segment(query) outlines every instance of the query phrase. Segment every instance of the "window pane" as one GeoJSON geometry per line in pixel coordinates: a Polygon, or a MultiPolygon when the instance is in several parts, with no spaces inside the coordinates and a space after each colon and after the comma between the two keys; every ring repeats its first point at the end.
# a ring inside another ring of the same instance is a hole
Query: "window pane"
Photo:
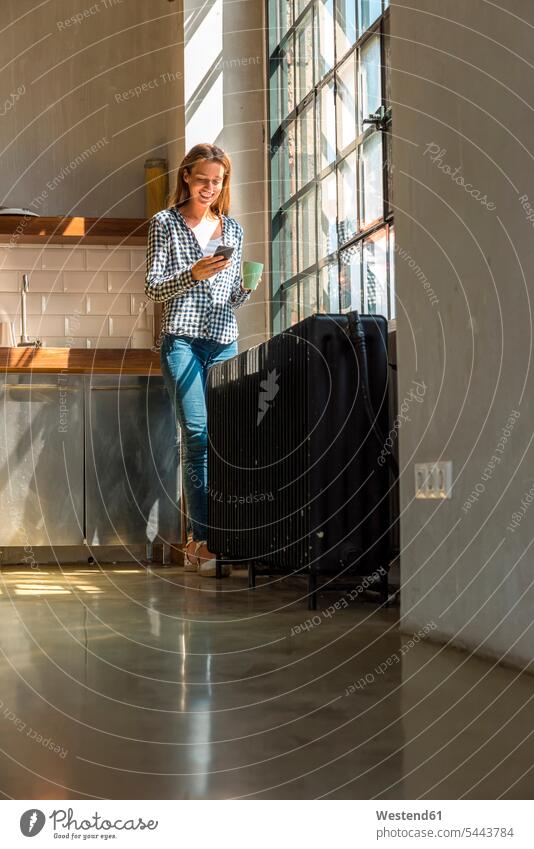
{"type": "Polygon", "coordinates": [[[378,219],[383,217],[383,182],[382,137],[381,132],[375,132],[366,139],[361,148],[361,206],[360,210],[361,216],[360,227],[364,229],[378,219]]]}
{"type": "Polygon", "coordinates": [[[317,285],[317,278],[315,273],[301,279],[300,283],[301,299],[301,314],[303,318],[307,317],[318,312],[317,285]]]}
{"type": "Polygon", "coordinates": [[[385,146],[386,164],[382,166],[386,168],[386,189],[387,195],[385,199],[386,203],[386,214],[388,215],[393,213],[394,205],[393,190],[392,149],[392,136],[391,132],[383,132],[383,141],[385,146]]]}
{"type": "Polygon", "coordinates": [[[283,291],[282,299],[283,298],[282,318],[283,330],[298,322],[299,318],[298,309],[298,287],[296,283],[283,291]]]}
{"type": "Polygon", "coordinates": [[[395,317],[394,266],[395,250],[394,229],[385,222],[393,215],[391,176],[391,126],[379,132],[362,122],[390,103],[390,50],[387,15],[373,33],[369,33],[390,0],[267,0],[269,23],[269,80],[272,235],[272,259],[271,288],[273,332],[277,333],[316,312],[336,314],[354,309],[395,317]],[[357,39],[366,32],[365,43],[356,49],[357,39]],[[333,78],[325,86],[324,79],[329,73],[333,78]],[[290,126],[285,126],[289,114],[293,116],[290,126]],[[366,235],[379,225],[380,232],[366,235]]]}
{"type": "Polygon", "coordinates": [[[296,33],[296,100],[298,104],[313,88],[314,84],[314,75],[315,65],[313,51],[312,12],[310,12],[305,18],[303,23],[298,29],[296,33]]]}
{"type": "Polygon", "coordinates": [[[353,153],[339,164],[338,171],[338,236],[340,244],[342,244],[349,240],[357,231],[357,193],[356,184],[357,162],[356,153],[353,153]]]}
{"type": "Polygon", "coordinates": [[[286,118],[295,106],[295,92],[293,52],[293,39],[291,38],[285,42],[284,46],[280,48],[280,109],[281,119],[286,118]]]}
{"type": "Polygon", "coordinates": [[[341,66],[337,76],[337,117],[338,149],[341,153],[356,137],[356,68],[355,53],[341,66]]]}
{"type": "Polygon", "coordinates": [[[344,56],[357,39],[356,4],[356,0],[338,0],[336,7],[336,37],[337,55],[338,59],[344,56]]]}
{"type": "Polygon", "coordinates": [[[364,309],[366,313],[382,315],[388,318],[387,287],[387,280],[386,231],[382,230],[365,240],[363,250],[364,309]]]}
{"type": "Polygon", "coordinates": [[[277,295],[273,295],[272,302],[272,316],[273,334],[278,334],[284,329],[283,324],[283,306],[282,293],[278,293],[277,295]]]}
{"type": "Polygon", "coordinates": [[[318,12],[319,16],[319,75],[318,79],[320,79],[334,67],[335,60],[334,45],[334,30],[333,7],[333,0],[319,0],[318,12]]]}
{"type": "Polygon", "coordinates": [[[384,75],[384,97],[386,106],[391,106],[391,49],[390,26],[389,16],[384,20],[383,29],[383,41],[384,67],[383,71],[384,75]]]}
{"type": "Polygon", "coordinates": [[[316,262],[316,193],[314,188],[303,196],[299,201],[299,270],[304,270],[316,262]]]}
{"type": "Polygon", "coordinates": [[[272,265],[271,284],[273,297],[279,287],[282,277],[282,251],[283,247],[282,234],[280,228],[280,215],[272,221],[272,265]]]}
{"type": "MultiPolygon", "coordinates": [[[[310,0],[295,0],[295,16],[298,17],[302,11],[306,8],[307,5],[309,5],[310,0]]],[[[287,1],[290,2],[290,0],[287,1]]]]}
{"type": "Polygon", "coordinates": [[[281,170],[282,170],[280,149],[272,147],[271,164],[271,202],[273,213],[279,210],[282,203],[282,193],[283,189],[281,175],[281,170]]]}
{"type": "Polygon", "coordinates": [[[270,119],[270,134],[273,135],[280,123],[281,119],[281,104],[280,99],[281,95],[280,74],[280,60],[270,60],[269,65],[270,72],[269,75],[269,97],[270,119]]]}
{"type": "Polygon", "coordinates": [[[298,121],[298,144],[297,148],[298,172],[298,185],[300,189],[307,183],[315,177],[315,120],[314,116],[315,110],[315,105],[313,101],[299,116],[298,121]]]}
{"type": "Polygon", "coordinates": [[[337,234],[337,197],[336,174],[332,173],[320,183],[320,221],[319,236],[320,240],[319,245],[319,258],[322,258],[337,250],[338,245],[337,234]]]}
{"type": "Polygon", "coordinates": [[[335,129],[336,125],[335,110],[334,85],[333,80],[330,83],[322,87],[320,94],[320,108],[321,112],[320,125],[320,171],[335,161],[336,155],[336,134],[335,129]]]}
{"type": "Polygon", "coordinates": [[[390,320],[396,318],[396,301],[395,278],[395,232],[393,227],[389,227],[389,316],[390,320]]]}
{"type": "Polygon", "coordinates": [[[271,54],[279,41],[279,0],[269,0],[268,13],[269,39],[269,53],[271,54]]]}
{"type": "Polygon", "coordinates": [[[381,72],[380,37],[376,36],[368,41],[360,51],[360,132],[364,130],[363,121],[378,110],[381,104],[381,72]]]}
{"type": "Polygon", "coordinates": [[[358,0],[360,35],[381,15],[381,0],[358,0]]]}
{"type": "Polygon", "coordinates": [[[340,312],[346,312],[352,310],[362,311],[361,272],[361,242],[343,250],[340,254],[340,291],[341,295],[340,312]]]}
{"type": "Polygon", "coordinates": [[[274,213],[296,192],[295,136],[295,125],[291,124],[288,128],[280,137],[277,145],[272,147],[271,185],[272,189],[272,208],[274,213]]]}
{"type": "Polygon", "coordinates": [[[339,313],[340,306],[339,303],[339,287],[338,268],[337,263],[328,266],[322,269],[319,274],[319,311],[325,313],[339,313]]]}
{"type": "Polygon", "coordinates": [[[293,22],[292,9],[292,0],[278,0],[279,4],[280,40],[284,36],[293,22]]]}
{"type": "Polygon", "coordinates": [[[278,215],[273,225],[273,255],[274,271],[278,270],[280,278],[282,282],[290,278],[296,274],[297,270],[297,261],[296,253],[297,249],[296,226],[296,205],[294,204],[285,213],[278,215]]]}

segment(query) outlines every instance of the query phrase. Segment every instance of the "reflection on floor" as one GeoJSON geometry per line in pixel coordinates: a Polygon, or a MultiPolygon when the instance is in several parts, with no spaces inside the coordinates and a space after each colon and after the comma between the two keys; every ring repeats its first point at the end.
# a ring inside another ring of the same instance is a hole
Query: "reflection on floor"
{"type": "Polygon", "coordinates": [[[410,635],[399,633],[396,610],[348,600],[347,592],[321,595],[317,613],[306,611],[304,581],[260,579],[256,591],[248,591],[245,572],[220,582],[185,574],[178,567],[148,571],[133,565],[126,568],[3,569],[0,575],[0,792],[11,798],[334,798],[531,798],[534,757],[534,678],[422,641],[410,646],[410,635]]]}

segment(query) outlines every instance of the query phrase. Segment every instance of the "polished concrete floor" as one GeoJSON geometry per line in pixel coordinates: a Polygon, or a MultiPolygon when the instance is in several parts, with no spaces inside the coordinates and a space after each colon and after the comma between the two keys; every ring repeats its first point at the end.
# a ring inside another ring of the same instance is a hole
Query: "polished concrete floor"
{"type": "Polygon", "coordinates": [[[381,610],[377,604],[353,602],[333,613],[332,604],[347,595],[322,594],[316,615],[306,611],[304,584],[297,580],[261,581],[254,592],[248,591],[244,572],[220,582],[185,574],[178,567],[148,571],[134,564],[128,567],[40,569],[3,568],[0,579],[0,790],[6,798],[336,798],[532,798],[534,779],[534,678],[426,641],[407,648],[409,636],[399,633],[396,608],[381,610]]]}

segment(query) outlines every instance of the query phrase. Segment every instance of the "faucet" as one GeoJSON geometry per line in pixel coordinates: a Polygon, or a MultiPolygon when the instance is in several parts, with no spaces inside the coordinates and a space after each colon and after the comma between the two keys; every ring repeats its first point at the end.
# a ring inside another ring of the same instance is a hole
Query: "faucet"
{"type": "Polygon", "coordinates": [[[27,273],[23,273],[23,280],[21,292],[21,340],[18,344],[18,347],[24,346],[41,347],[42,344],[41,339],[36,338],[33,342],[27,337],[27,303],[26,305],[27,294],[29,290],[29,277],[27,273]]]}

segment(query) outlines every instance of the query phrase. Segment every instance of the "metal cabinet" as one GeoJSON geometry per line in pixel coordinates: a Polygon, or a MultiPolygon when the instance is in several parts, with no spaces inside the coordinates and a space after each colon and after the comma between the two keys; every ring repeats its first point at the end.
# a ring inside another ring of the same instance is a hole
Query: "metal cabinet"
{"type": "Polygon", "coordinates": [[[83,377],[78,375],[54,374],[4,374],[0,380],[0,546],[15,546],[77,545],[83,543],[84,535],[83,377]]]}
{"type": "Polygon", "coordinates": [[[161,541],[169,543],[177,542],[181,535],[179,496],[181,488],[178,445],[174,412],[162,378],[119,374],[87,376],[85,386],[85,522],[87,542],[91,545],[120,545],[161,541]]]}
{"type": "Polygon", "coordinates": [[[125,545],[156,542],[175,543],[181,539],[179,450],[174,412],[162,378],[130,375],[6,374],[0,380],[0,546],[54,546],[77,545],[125,545]]]}

